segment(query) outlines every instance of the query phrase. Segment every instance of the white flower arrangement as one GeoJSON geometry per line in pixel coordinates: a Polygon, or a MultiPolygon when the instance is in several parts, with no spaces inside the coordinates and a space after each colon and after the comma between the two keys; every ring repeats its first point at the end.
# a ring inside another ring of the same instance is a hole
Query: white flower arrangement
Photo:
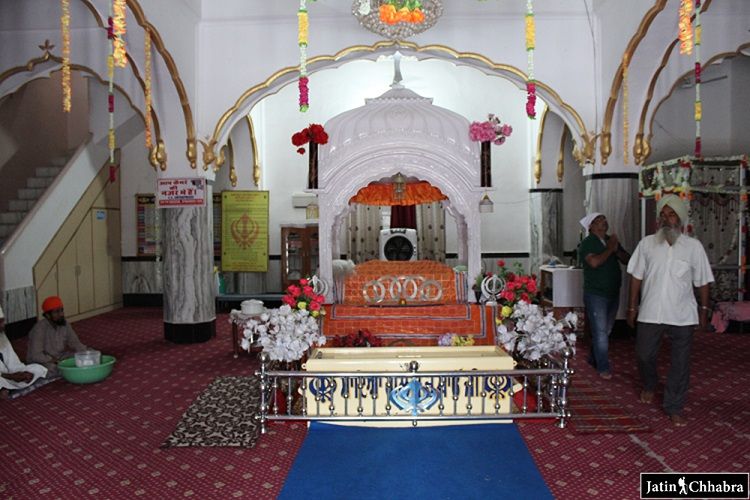
{"type": "Polygon", "coordinates": [[[538,305],[530,304],[524,301],[519,301],[514,307],[509,322],[499,324],[497,329],[499,341],[509,353],[517,353],[524,358],[530,361],[536,361],[551,354],[557,354],[567,349],[575,352],[576,334],[569,331],[576,327],[578,318],[574,312],[568,313],[564,318],[559,320],[554,318],[552,312],[544,314],[538,305]]]}
{"type": "Polygon", "coordinates": [[[258,342],[271,360],[290,362],[300,360],[306,351],[313,346],[321,346],[325,344],[326,338],[320,331],[318,321],[306,310],[294,310],[288,305],[283,305],[279,308],[270,310],[264,313],[257,319],[250,319],[245,323],[241,345],[243,349],[249,350],[256,337],[258,342]]]}

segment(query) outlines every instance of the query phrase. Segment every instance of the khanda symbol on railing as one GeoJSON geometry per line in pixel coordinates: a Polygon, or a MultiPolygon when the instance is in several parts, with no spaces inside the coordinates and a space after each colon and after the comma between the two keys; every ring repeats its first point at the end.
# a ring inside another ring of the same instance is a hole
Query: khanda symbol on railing
{"type": "Polygon", "coordinates": [[[241,217],[232,221],[230,225],[232,237],[239,247],[244,250],[253,244],[259,233],[259,228],[258,224],[255,220],[250,218],[247,214],[243,214],[241,217]]]}

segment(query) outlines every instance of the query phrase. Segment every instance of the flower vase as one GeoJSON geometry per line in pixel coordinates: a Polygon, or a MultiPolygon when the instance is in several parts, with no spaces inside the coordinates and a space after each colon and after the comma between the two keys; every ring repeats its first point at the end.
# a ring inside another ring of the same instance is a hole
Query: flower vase
{"type": "Polygon", "coordinates": [[[481,143],[480,163],[481,169],[481,187],[492,187],[491,174],[491,141],[482,141],[481,143]]]}
{"type": "Polygon", "coordinates": [[[308,146],[309,154],[309,161],[308,176],[307,189],[318,189],[318,144],[311,141],[308,146]]]}

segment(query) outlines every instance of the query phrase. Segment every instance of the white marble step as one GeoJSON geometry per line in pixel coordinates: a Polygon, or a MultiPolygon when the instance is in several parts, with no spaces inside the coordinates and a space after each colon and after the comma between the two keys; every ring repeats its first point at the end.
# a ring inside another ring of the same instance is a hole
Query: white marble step
{"type": "Polygon", "coordinates": [[[18,190],[18,199],[23,200],[32,200],[36,201],[44,192],[46,188],[22,188],[18,190]]]}
{"type": "Polygon", "coordinates": [[[62,166],[47,166],[43,167],[37,167],[35,170],[35,177],[55,177],[62,171],[62,166]]]}
{"type": "Polygon", "coordinates": [[[45,188],[50,186],[54,181],[56,177],[27,177],[26,187],[31,188],[45,188]]]}
{"type": "Polygon", "coordinates": [[[0,238],[4,239],[10,236],[15,228],[17,224],[10,224],[0,223],[0,238]]]}
{"type": "Polygon", "coordinates": [[[28,211],[33,207],[37,200],[30,200],[23,199],[19,200],[9,200],[9,207],[10,211],[28,211]]]}
{"type": "Polygon", "coordinates": [[[11,212],[0,213],[0,223],[9,224],[17,224],[21,222],[24,218],[27,212],[25,211],[9,211],[11,212]]]}

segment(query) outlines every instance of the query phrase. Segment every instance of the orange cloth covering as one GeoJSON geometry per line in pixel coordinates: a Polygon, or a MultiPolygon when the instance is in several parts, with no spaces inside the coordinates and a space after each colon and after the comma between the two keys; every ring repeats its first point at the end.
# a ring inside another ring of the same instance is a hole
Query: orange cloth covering
{"type": "Polygon", "coordinates": [[[404,205],[413,205],[436,202],[449,199],[438,188],[425,181],[405,184],[405,192],[402,198],[397,200],[394,197],[394,189],[393,184],[371,184],[359,190],[355,196],[350,199],[350,203],[356,203],[368,205],[381,205],[385,206],[404,205]]]}
{"type": "Polygon", "coordinates": [[[450,304],[435,306],[395,306],[391,307],[355,306],[340,304],[326,305],[326,314],[322,323],[322,331],[327,336],[339,336],[355,333],[359,330],[366,330],[382,339],[385,346],[400,345],[421,345],[428,346],[437,345],[439,337],[446,333],[451,333],[473,337],[476,345],[495,345],[495,323],[491,308],[477,304],[450,304]]]}
{"type": "MultiPolygon", "coordinates": [[[[459,285],[465,287],[465,280],[446,265],[440,262],[423,260],[415,261],[392,261],[372,260],[356,266],[355,273],[346,278],[344,286],[343,304],[352,305],[372,306],[373,304],[366,302],[362,292],[366,283],[387,276],[419,276],[439,282],[443,292],[441,300],[430,305],[466,303],[465,291],[458,290],[459,285]]],[[[397,305],[397,301],[390,300],[390,303],[380,305],[397,305]]]]}

